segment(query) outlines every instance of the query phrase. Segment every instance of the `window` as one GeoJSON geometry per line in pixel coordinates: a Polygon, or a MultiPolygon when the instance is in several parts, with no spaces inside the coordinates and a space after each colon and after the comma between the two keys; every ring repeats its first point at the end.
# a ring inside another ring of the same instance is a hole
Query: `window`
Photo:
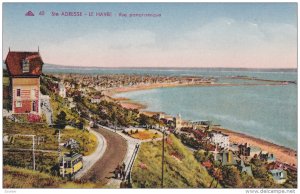
{"type": "Polygon", "coordinates": [[[22,101],[16,101],[16,107],[22,107],[22,101]]]}
{"type": "Polygon", "coordinates": [[[21,95],[21,89],[17,89],[17,96],[20,97],[21,95]]]}
{"type": "Polygon", "coordinates": [[[28,73],[29,71],[29,62],[26,58],[24,61],[23,59],[22,65],[23,69],[23,73],[28,73]]]}
{"type": "Polygon", "coordinates": [[[32,104],[32,111],[36,111],[36,101],[33,101],[32,104]]]}

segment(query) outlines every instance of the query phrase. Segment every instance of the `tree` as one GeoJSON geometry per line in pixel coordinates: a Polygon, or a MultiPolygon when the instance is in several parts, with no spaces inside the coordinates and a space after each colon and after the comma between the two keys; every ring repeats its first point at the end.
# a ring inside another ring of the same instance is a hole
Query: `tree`
{"type": "Polygon", "coordinates": [[[267,178],[268,174],[267,169],[263,166],[257,166],[253,165],[252,168],[253,176],[256,178],[261,178],[259,179],[267,178]]]}
{"type": "Polygon", "coordinates": [[[200,149],[200,150],[194,152],[194,155],[196,159],[198,162],[202,162],[206,160],[206,157],[205,150],[200,149]]]}
{"type": "Polygon", "coordinates": [[[57,119],[55,123],[56,124],[58,128],[63,129],[64,129],[67,123],[66,122],[66,113],[63,111],[62,111],[57,115],[57,119]]]}
{"type": "Polygon", "coordinates": [[[244,171],[241,175],[241,179],[243,183],[243,187],[246,188],[259,188],[260,186],[260,182],[256,180],[255,179],[254,177],[249,175],[245,172],[244,171]]]}
{"type": "Polygon", "coordinates": [[[139,120],[140,125],[147,125],[148,124],[147,120],[147,116],[145,114],[141,114],[139,120]]]}
{"type": "Polygon", "coordinates": [[[223,166],[222,169],[222,175],[223,179],[222,181],[225,187],[230,187],[239,188],[243,186],[241,179],[239,170],[234,166],[223,166]]]}

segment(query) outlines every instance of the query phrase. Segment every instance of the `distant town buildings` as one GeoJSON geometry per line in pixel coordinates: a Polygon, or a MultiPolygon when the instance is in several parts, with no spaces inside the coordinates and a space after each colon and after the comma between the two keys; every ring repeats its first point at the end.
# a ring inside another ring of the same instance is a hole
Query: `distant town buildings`
{"type": "Polygon", "coordinates": [[[39,114],[41,113],[40,108],[40,77],[42,73],[43,62],[39,52],[21,52],[9,51],[5,61],[10,80],[10,86],[11,106],[12,113],[15,114],[28,113],[39,114]]]}

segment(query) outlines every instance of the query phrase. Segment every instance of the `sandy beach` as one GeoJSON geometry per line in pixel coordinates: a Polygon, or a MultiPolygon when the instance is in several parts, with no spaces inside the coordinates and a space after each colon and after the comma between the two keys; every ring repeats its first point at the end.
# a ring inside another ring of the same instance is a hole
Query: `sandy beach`
{"type": "Polygon", "coordinates": [[[145,107],[147,106],[140,103],[136,102],[135,102],[130,99],[126,98],[113,98],[116,100],[125,108],[130,109],[139,109],[139,110],[147,108],[145,107]]]}
{"type": "MultiPolygon", "coordinates": [[[[264,140],[251,136],[220,127],[215,127],[215,129],[221,131],[226,134],[230,135],[230,142],[233,143],[239,143],[239,144],[247,142],[250,145],[259,147],[263,150],[275,154],[278,161],[289,164],[297,166],[297,153],[296,151],[264,140]]],[[[193,84],[169,83],[171,84],[165,83],[161,83],[157,84],[145,85],[140,85],[132,87],[127,87],[112,89],[105,91],[105,94],[110,96],[116,100],[120,102],[123,107],[131,109],[138,109],[145,114],[152,115],[157,112],[151,112],[143,110],[147,107],[144,105],[126,98],[115,98],[114,95],[118,93],[150,89],[168,87],[173,87],[196,86],[224,86],[249,85],[249,84],[217,84],[213,83],[193,84]]],[[[277,84],[262,84],[264,85],[282,85],[282,83],[275,83],[277,84]]],[[[249,86],[255,85],[259,85],[257,84],[251,84],[249,86]]]]}
{"type": "Polygon", "coordinates": [[[210,87],[215,86],[256,86],[262,85],[265,86],[284,85],[286,85],[286,83],[282,82],[276,82],[260,84],[254,83],[232,84],[234,83],[220,83],[210,82],[206,82],[198,83],[200,82],[194,83],[184,83],[177,82],[173,83],[162,83],[144,84],[132,86],[128,86],[115,88],[110,88],[106,90],[103,91],[105,95],[107,95],[113,97],[113,95],[117,94],[118,93],[129,92],[133,91],[146,90],[158,88],[177,87],[182,87],[199,86],[203,87],[208,86],[210,87]]]}

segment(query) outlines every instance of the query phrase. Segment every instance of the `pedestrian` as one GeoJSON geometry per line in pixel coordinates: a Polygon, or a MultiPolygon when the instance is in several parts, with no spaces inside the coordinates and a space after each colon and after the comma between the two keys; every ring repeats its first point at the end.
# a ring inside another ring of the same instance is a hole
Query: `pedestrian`
{"type": "Polygon", "coordinates": [[[120,165],[118,165],[116,169],[116,178],[119,178],[120,170],[120,165]]]}
{"type": "Polygon", "coordinates": [[[125,170],[126,164],[123,162],[122,167],[125,172],[125,170]]]}
{"type": "Polygon", "coordinates": [[[125,180],[126,179],[126,175],[125,170],[123,170],[122,175],[122,180],[125,180]]]}
{"type": "Polygon", "coordinates": [[[118,176],[117,169],[115,169],[114,172],[115,177],[117,180],[118,176]]]}

